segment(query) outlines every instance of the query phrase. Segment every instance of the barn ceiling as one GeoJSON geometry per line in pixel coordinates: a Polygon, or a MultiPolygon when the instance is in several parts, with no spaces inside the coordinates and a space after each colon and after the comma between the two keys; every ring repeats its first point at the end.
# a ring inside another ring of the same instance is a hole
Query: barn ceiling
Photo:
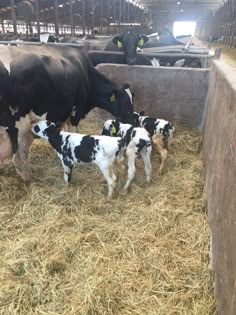
{"type": "Polygon", "coordinates": [[[147,7],[151,10],[153,16],[168,15],[178,19],[197,19],[201,16],[202,17],[211,15],[215,13],[227,0],[135,0],[147,7]]]}

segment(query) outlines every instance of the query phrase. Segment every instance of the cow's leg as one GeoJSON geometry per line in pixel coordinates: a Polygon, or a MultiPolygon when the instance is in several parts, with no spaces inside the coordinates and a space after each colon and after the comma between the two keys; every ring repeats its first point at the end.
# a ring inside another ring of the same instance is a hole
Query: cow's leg
{"type": "Polygon", "coordinates": [[[108,193],[107,198],[110,199],[112,197],[113,191],[116,185],[116,177],[113,171],[111,173],[111,168],[107,165],[99,165],[99,167],[105,178],[107,182],[108,186],[108,193]],[[114,174],[111,174],[112,173],[114,174]]]}
{"type": "Polygon", "coordinates": [[[168,155],[168,151],[164,148],[162,139],[158,138],[154,138],[153,141],[155,147],[158,153],[160,154],[161,158],[161,163],[158,173],[161,174],[162,174],[165,163],[168,155]]]}
{"type": "Polygon", "coordinates": [[[34,138],[33,135],[30,130],[31,126],[30,117],[29,115],[25,115],[27,116],[21,118],[20,120],[16,122],[16,129],[18,129],[18,147],[16,152],[13,156],[13,164],[15,165],[17,172],[21,177],[23,180],[28,181],[30,180],[30,173],[28,169],[27,161],[28,159],[29,149],[32,143],[34,138]]]}
{"type": "Polygon", "coordinates": [[[77,109],[74,107],[70,117],[67,122],[68,127],[68,131],[71,132],[79,132],[78,127],[79,121],[83,118],[85,117],[81,117],[78,113],[77,109]]]}
{"type": "Polygon", "coordinates": [[[128,164],[128,178],[126,183],[124,187],[124,190],[127,190],[129,188],[130,184],[133,179],[134,178],[136,169],[135,164],[136,155],[136,151],[132,150],[129,150],[127,147],[126,156],[127,154],[128,164]]]}
{"type": "Polygon", "coordinates": [[[140,151],[140,154],[143,160],[145,169],[146,179],[148,183],[150,183],[151,177],[151,167],[152,169],[151,164],[150,158],[151,154],[152,148],[150,145],[150,147],[144,148],[144,149],[140,151]]]}
{"type": "Polygon", "coordinates": [[[28,167],[28,159],[29,149],[32,143],[34,138],[32,134],[29,132],[21,135],[19,131],[18,143],[18,147],[17,151],[13,156],[13,164],[14,164],[18,174],[19,174],[24,181],[29,181],[31,176],[28,167]]]}

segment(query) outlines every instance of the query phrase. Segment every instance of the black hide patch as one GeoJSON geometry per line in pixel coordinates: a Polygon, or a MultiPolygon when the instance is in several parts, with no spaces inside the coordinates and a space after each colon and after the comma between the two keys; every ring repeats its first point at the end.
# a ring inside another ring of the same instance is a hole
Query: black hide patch
{"type": "Polygon", "coordinates": [[[82,162],[89,163],[95,160],[96,153],[98,152],[99,148],[98,149],[99,144],[99,140],[89,136],[84,136],[81,141],[80,145],[76,146],[75,149],[75,155],[78,162],[82,162]]]}
{"type": "Polygon", "coordinates": [[[146,117],[143,121],[143,127],[147,130],[151,137],[153,136],[156,128],[156,119],[147,117],[147,119],[146,117]]]}
{"type": "Polygon", "coordinates": [[[39,126],[37,124],[34,128],[34,131],[38,134],[40,130],[39,126]]]}

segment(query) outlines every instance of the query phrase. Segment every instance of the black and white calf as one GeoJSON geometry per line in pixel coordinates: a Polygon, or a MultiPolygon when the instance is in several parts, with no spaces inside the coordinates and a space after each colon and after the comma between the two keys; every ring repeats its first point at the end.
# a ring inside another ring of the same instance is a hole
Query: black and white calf
{"type": "Polygon", "coordinates": [[[116,176],[114,172],[115,162],[120,162],[124,160],[125,141],[120,137],[113,138],[106,136],[93,136],[75,133],[64,132],[57,129],[54,123],[47,121],[40,121],[32,126],[32,132],[36,135],[48,141],[55,150],[61,161],[64,171],[64,179],[67,184],[70,183],[73,166],[77,163],[94,163],[99,167],[107,182],[108,186],[108,198],[110,198],[116,185],[116,176]]]}
{"type": "Polygon", "coordinates": [[[137,127],[137,128],[129,124],[125,124],[121,123],[117,120],[107,120],[104,124],[102,132],[102,135],[107,135],[115,137],[119,136],[125,140],[126,148],[126,154],[128,161],[128,178],[123,190],[127,190],[129,186],[135,175],[136,168],[135,167],[135,163],[136,157],[140,155],[142,157],[144,164],[147,182],[149,183],[151,178],[151,164],[150,159],[152,148],[152,143],[151,138],[147,131],[143,128],[137,127]]]}
{"type": "Polygon", "coordinates": [[[168,121],[161,119],[152,118],[148,116],[144,116],[144,111],[140,112],[141,113],[134,112],[134,114],[135,126],[140,127],[142,127],[146,129],[152,138],[153,144],[160,155],[161,157],[161,164],[159,169],[159,173],[161,174],[163,170],[167,157],[168,153],[167,149],[168,150],[173,138],[174,127],[172,123],[168,121]]]}

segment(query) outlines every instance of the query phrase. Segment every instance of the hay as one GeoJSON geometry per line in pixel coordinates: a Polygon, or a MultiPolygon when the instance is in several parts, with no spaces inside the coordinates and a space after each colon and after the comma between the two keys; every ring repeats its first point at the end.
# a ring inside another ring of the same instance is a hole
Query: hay
{"type": "MultiPolygon", "coordinates": [[[[32,147],[30,165],[33,175],[33,182],[27,186],[18,177],[11,163],[6,164],[0,171],[0,253],[0,314],[76,315],[109,314],[133,315],[180,314],[215,314],[215,302],[213,292],[213,279],[209,264],[209,239],[207,222],[206,207],[202,197],[203,187],[203,172],[202,163],[197,152],[199,134],[195,131],[177,130],[163,176],[158,177],[159,158],[155,154],[152,159],[153,173],[152,185],[148,186],[144,181],[144,172],[142,161],[138,161],[138,170],[129,193],[117,192],[114,200],[106,201],[105,196],[107,187],[104,178],[98,169],[93,166],[77,166],[74,170],[71,187],[65,188],[63,181],[63,172],[60,163],[52,149],[42,141],[37,140],[32,147]]],[[[81,131],[99,132],[101,124],[90,115],[81,125],[81,131]]],[[[125,183],[124,179],[119,181],[119,188],[125,183]]]]}

